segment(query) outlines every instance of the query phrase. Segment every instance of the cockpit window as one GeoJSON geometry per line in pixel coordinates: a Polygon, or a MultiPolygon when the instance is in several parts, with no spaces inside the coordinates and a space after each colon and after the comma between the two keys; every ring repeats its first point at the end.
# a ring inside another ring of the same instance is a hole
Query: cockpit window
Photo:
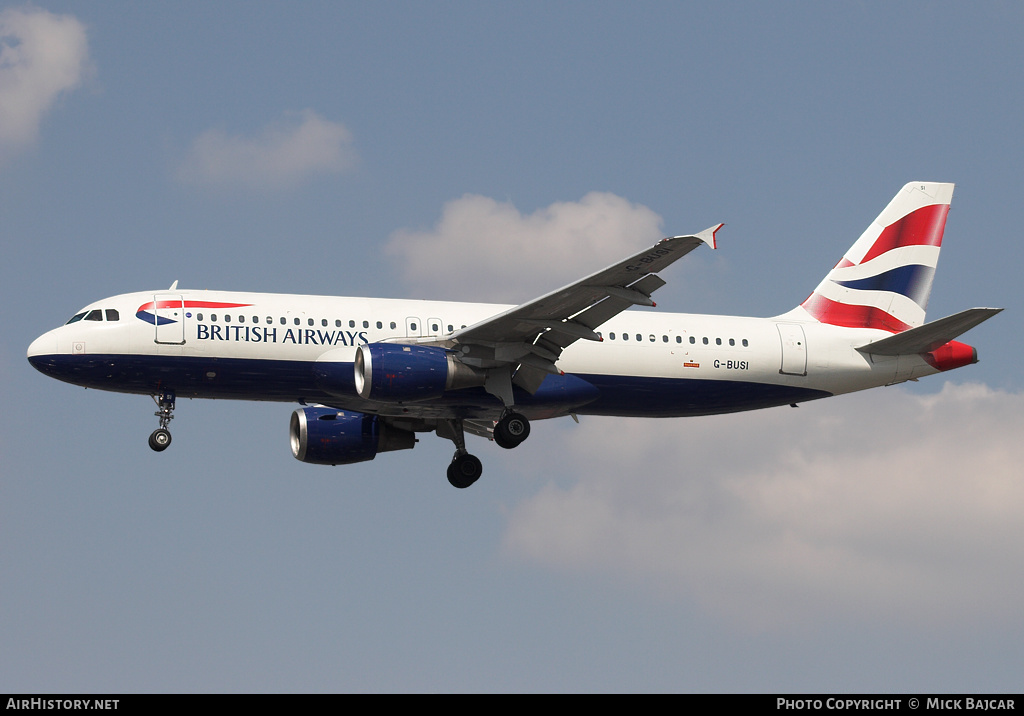
{"type": "Polygon", "coordinates": [[[92,309],[94,310],[80,312],[67,321],[65,325],[77,322],[83,320],[104,322],[104,315],[106,321],[119,321],[119,311],[116,309],[92,309]]]}

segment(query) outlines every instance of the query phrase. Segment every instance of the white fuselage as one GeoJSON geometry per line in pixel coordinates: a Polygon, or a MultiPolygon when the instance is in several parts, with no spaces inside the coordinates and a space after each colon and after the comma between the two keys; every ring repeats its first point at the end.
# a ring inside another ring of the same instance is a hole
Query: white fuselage
{"type": "MultiPolygon", "coordinates": [[[[329,360],[339,376],[350,375],[356,348],[361,344],[442,336],[484,320],[511,307],[494,304],[185,290],[125,294],[99,301],[83,309],[82,318],[46,333],[30,345],[29,358],[39,370],[71,383],[113,391],[150,394],[172,389],[178,396],[319,403],[382,415],[418,414],[444,417],[457,402],[460,416],[489,418],[499,414],[504,406],[481,389],[467,402],[467,391],[458,391],[458,401],[443,398],[423,404],[398,406],[361,400],[354,390],[323,389],[311,373],[314,366],[329,360]]],[[[869,356],[854,348],[890,334],[882,330],[838,327],[819,323],[798,309],[781,317],[759,318],[666,313],[644,310],[627,310],[599,327],[602,342],[579,340],[566,349],[556,364],[566,376],[549,376],[535,396],[516,390],[516,403],[529,417],[540,418],[574,413],[666,417],[728,412],[793,403],[888,384],[939,372],[919,356],[869,356]],[[586,391],[569,381],[586,381],[586,391]]]]}

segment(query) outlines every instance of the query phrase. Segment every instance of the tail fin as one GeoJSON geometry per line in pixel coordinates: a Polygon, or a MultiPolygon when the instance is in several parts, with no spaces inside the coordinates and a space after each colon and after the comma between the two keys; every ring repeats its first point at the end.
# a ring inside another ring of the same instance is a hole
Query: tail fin
{"type": "Polygon", "coordinates": [[[802,308],[819,322],[848,327],[877,328],[897,333],[923,324],[954,185],[950,183],[910,182],[901,190],[802,304],[802,308]]]}

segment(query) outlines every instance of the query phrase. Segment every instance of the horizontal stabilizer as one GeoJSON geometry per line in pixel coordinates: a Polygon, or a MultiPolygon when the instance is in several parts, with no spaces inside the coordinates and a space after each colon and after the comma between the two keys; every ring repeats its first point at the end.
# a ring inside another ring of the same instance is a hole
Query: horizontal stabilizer
{"type": "Polygon", "coordinates": [[[886,355],[890,356],[928,353],[956,338],[967,331],[1003,310],[999,308],[973,308],[955,314],[856,348],[864,354],[886,355]]]}

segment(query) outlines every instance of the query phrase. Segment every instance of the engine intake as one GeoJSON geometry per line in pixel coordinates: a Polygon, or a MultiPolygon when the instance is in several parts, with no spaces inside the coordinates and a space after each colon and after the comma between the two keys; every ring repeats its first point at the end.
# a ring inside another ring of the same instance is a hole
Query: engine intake
{"type": "Polygon", "coordinates": [[[387,402],[412,402],[438,398],[449,390],[484,385],[486,377],[484,372],[462,363],[456,359],[453,353],[439,347],[381,343],[372,343],[359,346],[356,353],[354,365],[355,388],[363,399],[387,402]]]}
{"type": "Polygon", "coordinates": [[[374,459],[377,453],[396,450],[413,448],[416,441],[414,433],[390,426],[376,416],[324,407],[310,407],[293,411],[290,422],[290,442],[293,455],[302,462],[325,465],[350,464],[374,459]]]}

